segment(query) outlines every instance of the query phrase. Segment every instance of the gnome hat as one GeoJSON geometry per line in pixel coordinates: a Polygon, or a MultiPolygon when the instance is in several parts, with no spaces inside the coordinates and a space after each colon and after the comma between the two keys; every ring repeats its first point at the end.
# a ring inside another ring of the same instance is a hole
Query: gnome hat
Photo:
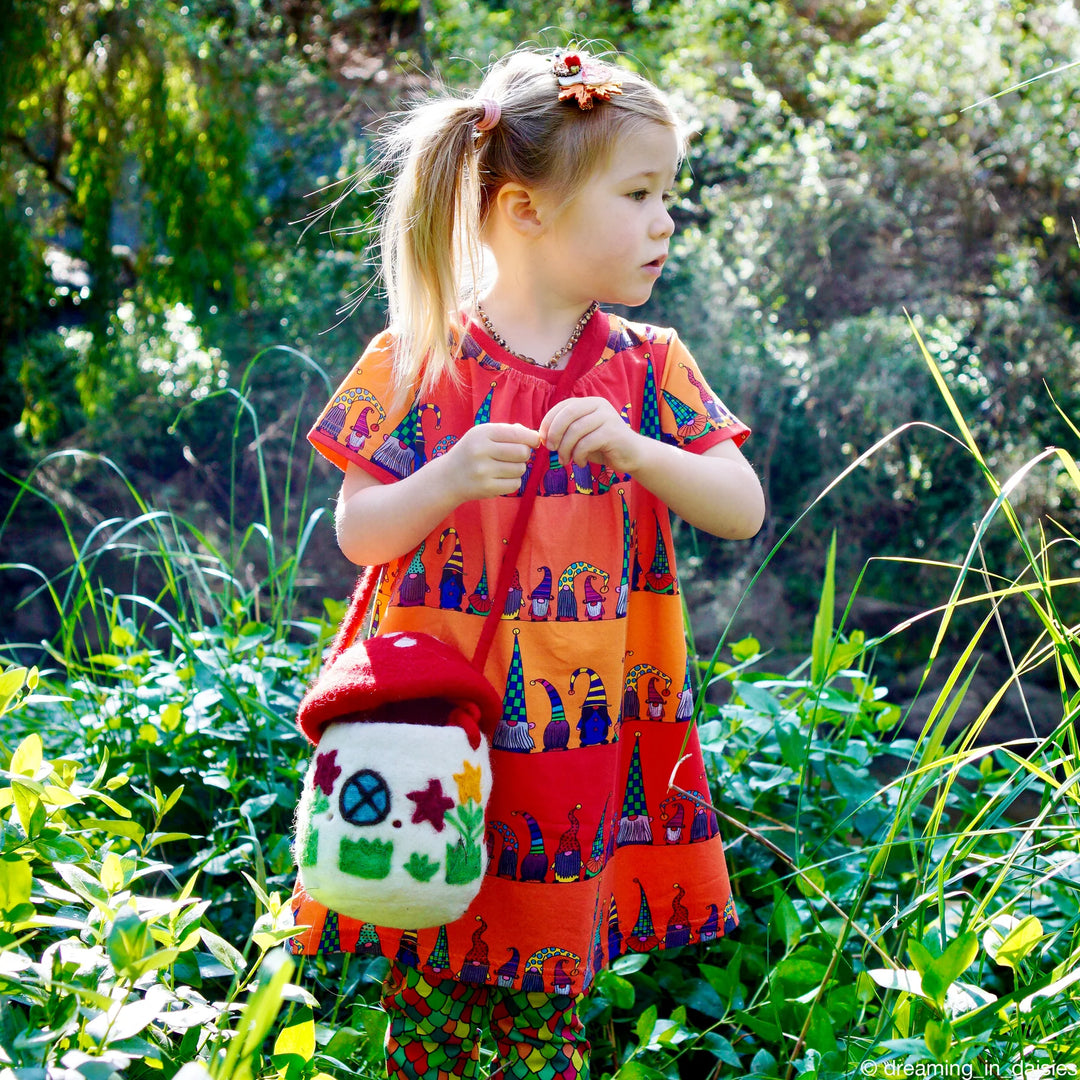
{"type": "Polygon", "coordinates": [[[459,538],[456,529],[448,528],[441,534],[438,550],[438,554],[442,552],[444,541],[453,535],[455,541],[453,550],[450,556],[444,565],[444,568],[457,571],[462,571],[464,566],[463,553],[459,538]]]}
{"type": "MultiPolygon", "coordinates": [[[[367,421],[368,414],[375,411],[371,406],[364,406],[354,422],[352,428],[357,434],[366,436],[370,434],[372,430],[367,421]]],[[[375,428],[379,426],[376,423],[375,428]]]]}
{"type": "Polygon", "coordinates": [[[501,978],[511,981],[517,977],[520,960],[520,955],[518,950],[513,947],[508,947],[507,951],[511,954],[509,959],[503,963],[497,971],[497,975],[501,978]]]}
{"type": "Polygon", "coordinates": [[[530,854],[545,856],[544,842],[540,827],[533,815],[526,811],[514,811],[514,813],[519,814],[525,818],[529,829],[530,837],[530,854]]]}
{"type": "Polygon", "coordinates": [[[424,574],[425,568],[422,559],[426,542],[421,542],[414,553],[406,571],[407,574],[424,574]]]}
{"type": "Polygon", "coordinates": [[[644,938],[654,935],[655,931],[648,899],[645,888],[638,877],[633,879],[638,885],[640,892],[640,902],[638,918],[631,932],[633,937],[644,938]]]}
{"type": "Polygon", "coordinates": [[[605,688],[600,676],[589,667],[580,667],[571,675],[571,686],[570,693],[574,694],[574,686],[579,675],[585,673],[589,674],[589,689],[583,707],[593,706],[606,707],[607,703],[605,688]]]}
{"type": "Polygon", "coordinates": [[[587,604],[594,604],[602,601],[602,596],[597,591],[593,585],[593,575],[587,575],[584,588],[585,599],[587,604]]]}
{"type": "Polygon", "coordinates": [[[298,723],[309,741],[316,744],[324,728],[333,721],[375,711],[381,706],[399,706],[413,699],[439,698],[454,706],[440,722],[437,712],[412,719],[407,708],[402,708],[402,720],[425,723],[442,722],[462,727],[477,746],[480,728],[491,731],[502,713],[502,699],[489,682],[458,650],[427,634],[394,632],[356,642],[330,664],[304,698],[298,710],[298,723]]]}
{"type": "Polygon", "coordinates": [[[539,568],[543,574],[541,582],[530,594],[531,599],[539,600],[550,599],[552,592],[552,572],[550,567],[546,566],[539,568]]]}
{"type": "Polygon", "coordinates": [[[539,678],[531,681],[532,684],[540,684],[547,692],[551,708],[553,721],[561,721],[565,719],[565,710],[557,688],[544,678],[539,678]]]}

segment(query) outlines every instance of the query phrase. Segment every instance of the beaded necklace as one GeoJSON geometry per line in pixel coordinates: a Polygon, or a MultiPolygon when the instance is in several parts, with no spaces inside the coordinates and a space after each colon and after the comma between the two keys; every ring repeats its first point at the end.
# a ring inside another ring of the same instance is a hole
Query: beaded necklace
{"type": "Polygon", "coordinates": [[[556,367],[560,360],[571,352],[581,336],[585,327],[599,306],[598,301],[593,301],[577,322],[567,342],[545,363],[514,350],[495,328],[479,300],[476,306],[481,322],[489,336],[503,349],[520,360],[543,368],[552,369],[556,367]]]}

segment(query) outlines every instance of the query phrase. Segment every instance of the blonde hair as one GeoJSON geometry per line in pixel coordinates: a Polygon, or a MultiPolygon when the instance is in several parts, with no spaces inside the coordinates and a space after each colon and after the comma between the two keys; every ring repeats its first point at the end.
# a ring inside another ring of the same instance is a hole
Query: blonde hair
{"type": "Polygon", "coordinates": [[[559,101],[552,54],[521,49],[495,63],[473,96],[467,99],[446,93],[417,105],[382,136],[382,167],[394,176],[380,221],[382,272],[396,344],[394,364],[394,386],[429,390],[445,373],[457,379],[452,346],[460,307],[477,278],[481,261],[480,236],[492,197],[503,184],[513,181],[569,201],[596,168],[604,164],[618,139],[650,122],[674,129],[683,145],[685,132],[663,93],[641,75],[576,52],[601,78],[619,80],[622,92],[583,111],[575,101],[559,101]],[[485,100],[497,102],[500,119],[490,130],[478,131],[476,126],[485,116],[485,100]]]}

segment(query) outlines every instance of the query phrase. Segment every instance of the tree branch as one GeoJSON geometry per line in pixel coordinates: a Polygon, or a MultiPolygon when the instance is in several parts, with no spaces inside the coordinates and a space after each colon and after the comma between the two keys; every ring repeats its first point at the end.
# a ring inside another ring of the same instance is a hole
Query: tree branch
{"type": "Polygon", "coordinates": [[[27,161],[40,169],[49,183],[68,198],[72,200],[75,196],[75,189],[73,185],[59,174],[59,160],[55,158],[48,158],[36,152],[24,135],[19,135],[6,131],[3,135],[3,141],[19,150],[27,161]]]}

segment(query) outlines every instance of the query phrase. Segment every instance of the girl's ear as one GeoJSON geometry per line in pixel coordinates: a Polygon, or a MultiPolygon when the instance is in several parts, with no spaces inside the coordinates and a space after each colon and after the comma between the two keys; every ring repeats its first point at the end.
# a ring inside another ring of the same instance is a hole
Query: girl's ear
{"type": "Polygon", "coordinates": [[[498,191],[494,200],[496,212],[514,231],[524,236],[536,236],[543,230],[546,219],[543,202],[532,189],[516,183],[506,183],[498,191]]]}

